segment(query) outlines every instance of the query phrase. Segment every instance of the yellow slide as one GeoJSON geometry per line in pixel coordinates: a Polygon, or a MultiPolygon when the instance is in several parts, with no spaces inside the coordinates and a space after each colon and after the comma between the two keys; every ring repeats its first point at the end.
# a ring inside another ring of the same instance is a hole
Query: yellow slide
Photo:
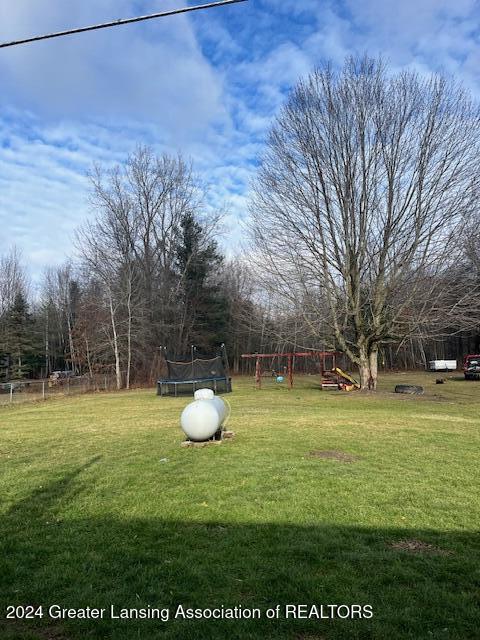
{"type": "Polygon", "coordinates": [[[359,383],[352,377],[348,374],[339,368],[335,368],[334,370],[336,374],[345,380],[351,385],[356,388],[359,389],[360,387],[359,383]]]}

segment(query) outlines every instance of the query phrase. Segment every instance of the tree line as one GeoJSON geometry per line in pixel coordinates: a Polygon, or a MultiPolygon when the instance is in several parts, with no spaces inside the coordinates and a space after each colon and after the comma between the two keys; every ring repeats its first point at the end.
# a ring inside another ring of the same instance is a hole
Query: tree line
{"type": "Polygon", "coordinates": [[[163,347],[172,358],[179,358],[191,352],[191,345],[195,345],[199,354],[213,354],[224,342],[237,367],[242,350],[260,347],[255,342],[256,312],[250,298],[249,283],[240,260],[226,260],[216,238],[219,232],[220,215],[204,215],[204,194],[189,165],[180,157],[154,155],[150,149],[138,148],[123,166],[106,171],[96,166],[90,177],[93,218],[77,230],[75,243],[76,257],[62,266],[46,269],[39,294],[32,296],[20,254],[15,250],[0,260],[0,333],[1,375],[4,380],[28,377],[45,377],[55,370],[68,370],[81,374],[114,373],[119,388],[153,381],[161,371],[163,347]]]}
{"type": "Polygon", "coordinates": [[[240,360],[242,352],[276,352],[295,349],[334,349],[343,352],[350,365],[358,368],[362,388],[375,388],[378,368],[416,368],[435,358],[461,358],[466,352],[479,351],[478,312],[480,307],[479,188],[480,114],[478,104],[454,81],[438,76],[427,79],[409,71],[392,74],[381,59],[349,58],[341,71],[325,66],[299,82],[272,126],[254,185],[243,254],[234,259],[225,258],[220,242],[222,215],[207,208],[208,196],[189,164],[181,156],[155,155],[151,149],[140,146],[123,164],[112,169],[96,166],[90,174],[92,218],[75,233],[75,256],[64,265],[45,270],[39,292],[32,293],[20,253],[15,250],[0,258],[0,375],[3,380],[47,376],[56,369],[68,369],[80,375],[115,374],[118,388],[153,382],[161,371],[163,346],[174,359],[190,353],[191,345],[208,355],[225,343],[234,373],[249,367],[240,360]]]}

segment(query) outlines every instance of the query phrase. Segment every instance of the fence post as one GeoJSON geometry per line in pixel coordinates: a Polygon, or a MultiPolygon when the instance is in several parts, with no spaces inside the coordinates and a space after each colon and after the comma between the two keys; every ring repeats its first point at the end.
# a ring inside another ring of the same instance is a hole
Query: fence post
{"type": "Polygon", "coordinates": [[[45,400],[45,381],[43,381],[42,384],[42,399],[45,400]]]}
{"type": "Polygon", "coordinates": [[[13,383],[10,383],[10,403],[14,402],[13,401],[13,383]]]}
{"type": "Polygon", "coordinates": [[[105,384],[104,385],[105,391],[107,391],[107,377],[105,374],[105,382],[104,380],[105,384]]]}

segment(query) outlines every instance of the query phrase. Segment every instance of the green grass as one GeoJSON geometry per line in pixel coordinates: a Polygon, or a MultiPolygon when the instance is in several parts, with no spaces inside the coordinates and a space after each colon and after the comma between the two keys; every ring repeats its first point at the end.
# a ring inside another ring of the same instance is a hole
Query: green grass
{"type": "Polygon", "coordinates": [[[320,392],[311,378],[300,379],[292,392],[277,384],[256,392],[250,380],[235,381],[230,424],[237,437],[220,445],[188,450],[180,447],[179,412],[190,399],[156,398],[153,390],[82,396],[0,410],[0,637],[5,640],[148,639],[224,640],[247,639],[473,639],[479,637],[480,536],[479,465],[480,425],[480,383],[452,380],[436,387],[434,374],[384,376],[379,394],[320,392]],[[370,604],[375,614],[371,620],[339,620],[173,621],[52,620],[4,621],[7,604],[74,607],[175,607],[178,603],[197,608],[239,605],[264,609],[280,604],[370,604]],[[424,383],[426,396],[410,397],[390,394],[396,381],[424,383]],[[438,547],[440,553],[414,553],[393,548],[392,542],[415,540],[438,547]],[[359,458],[352,463],[309,457],[309,451],[338,450],[359,458]]]}

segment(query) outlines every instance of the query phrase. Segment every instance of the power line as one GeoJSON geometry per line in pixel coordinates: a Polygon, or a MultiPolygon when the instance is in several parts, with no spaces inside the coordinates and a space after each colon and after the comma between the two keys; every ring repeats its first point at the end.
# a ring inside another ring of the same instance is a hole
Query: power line
{"type": "Polygon", "coordinates": [[[23,44],[75,34],[107,28],[115,26],[129,24],[179,14],[232,4],[249,1],[247,0],[222,0],[218,2],[211,2],[207,4],[198,5],[190,7],[186,7],[148,15],[124,19],[120,19],[115,21],[84,27],[62,31],[54,33],[17,40],[0,44],[0,48],[12,47],[23,44]]]}

